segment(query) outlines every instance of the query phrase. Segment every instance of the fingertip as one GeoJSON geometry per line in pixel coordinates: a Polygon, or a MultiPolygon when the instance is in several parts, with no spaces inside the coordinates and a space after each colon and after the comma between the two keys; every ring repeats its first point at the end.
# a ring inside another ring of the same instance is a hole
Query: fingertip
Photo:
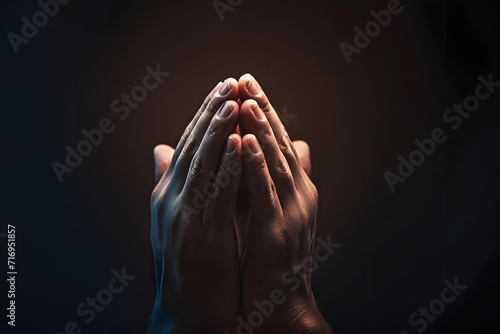
{"type": "Polygon", "coordinates": [[[253,77],[250,73],[246,73],[241,76],[240,77],[238,81],[239,83],[243,83],[247,82],[253,78],[253,77]]]}
{"type": "Polygon", "coordinates": [[[242,141],[241,135],[237,133],[234,133],[229,136],[229,137],[236,141],[237,143],[241,145],[241,141],[242,141]]]}
{"type": "MultiPolygon", "coordinates": [[[[257,101],[250,99],[246,100],[240,108],[243,120],[243,123],[253,120],[254,124],[258,125],[259,127],[264,125],[267,120],[267,118],[264,112],[257,102],[257,101]],[[254,122],[257,121],[257,123],[254,122]]],[[[248,126],[248,128],[252,128],[252,126],[248,126]]]]}
{"type": "Polygon", "coordinates": [[[239,112],[240,110],[240,106],[237,101],[232,100],[230,100],[226,102],[230,103],[231,107],[232,107],[233,111],[235,111],[239,112]]]}
{"type": "Polygon", "coordinates": [[[247,99],[242,103],[241,108],[243,108],[247,109],[251,111],[251,109],[255,106],[259,107],[258,106],[258,103],[253,99],[247,99]]]}
{"type": "Polygon", "coordinates": [[[241,146],[241,139],[239,135],[237,134],[231,134],[228,138],[226,148],[226,154],[229,155],[233,155],[234,153],[239,151],[241,146]]]}
{"type": "Polygon", "coordinates": [[[214,87],[213,91],[216,91],[222,87],[223,83],[223,81],[219,81],[215,87],[214,87]]]}
{"type": "Polygon", "coordinates": [[[243,100],[254,99],[258,101],[259,105],[263,106],[267,104],[268,102],[267,98],[260,85],[255,78],[250,74],[245,74],[239,78],[239,82],[238,80],[240,97],[243,100]]]}
{"type": "Polygon", "coordinates": [[[226,97],[228,99],[234,99],[238,98],[239,94],[239,85],[237,80],[231,77],[224,80],[222,85],[218,91],[217,94],[222,97],[226,97]]]}
{"type": "Polygon", "coordinates": [[[239,116],[240,108],[237,102],[236,102],[232,100],[228,100],[223,103],[222,104],[217,111],[215,115],[219,119],[230,119],[238,118],[239,116]]]}
{"type": "Polygon", "coordinates": [[[253,80],[254,81],[255,80],[253,76],[251,74],[247,73],[246,73],[239,78],[238,82],[239,88],[241,92],[246,93],[250,92],[249,89],[250,86],[253,80]]]}
{"type": "Polygon", "coordinates": [[[262,151],[258,141],[255,135],[253,134],[246,134],[242,140],[242,144],[243,152],[246,154],[250,154],[255,156],[260,154],[262,151]]]}
{"type": "Polygon", "coordinates": [[[227,78],[223,81],[226,82],[227,82],[231,84],[232,85],[237,85],[238,83],[238,82],[235,78],[231,77],[227,78]]]}
{"type": "Polygon", "coordinates": [[[256,101],[252,99],[248,99],[250,100],[245,100],[242,104],[240,108],[240,113],[242,118],[242,122],[243,124],[247,122],[252,117],[253,113],[253,108],[258,107],[258,105],[256,101]]]}
{"type": "Polygon", "coordinates": [[[219,81],[214,87],[211,91],[206,98],[207,101],[213,97],[217,92],[219,92],[224,83],[221,81],[219,81]]]}
{"type": "Polygon", "coordinates": [[[256,138],[255,135],[251,134],[246,134],[242,139],[242,145],[244,149],[248,147],[248,142],[249,142],[255,139],[256,138]]]}

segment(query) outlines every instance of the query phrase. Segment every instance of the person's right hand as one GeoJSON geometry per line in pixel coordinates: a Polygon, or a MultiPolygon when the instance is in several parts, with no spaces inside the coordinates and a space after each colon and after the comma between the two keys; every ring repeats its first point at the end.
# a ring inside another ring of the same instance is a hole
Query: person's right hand
{"type": "MultiPolygon", "coordinates": [[[[246,235],[246,245],[242,261],[242,312],[249,322],[260,323],[255,316],[252,321],[252,312],[260,313],[264,319],[256,333],[333,333],[317,308],[311,288],[311,270],[302,267],[312,265],[315,236],[318,199],[318,192],[299,161],[300,159],[309,161],[308,146],[303,142],[298,145],[307,147],[307,157],[300,158],[275,110],[254,78],[246,74],[239,81],[242,104],[240,114],[241,122],[247,133],[242,140],[242,163],[247,187],[250,210],[250,217],[246,235]]],[[[310,162],[302,164],[310,169],[310,162]]]]}
{"type": "Polygon", "coordinates": [[[239,121],[239,104],[234,101],[226,101],[237,99],[239,87],[235,79],[227,79],[224,84],[220,83],[210,94],[184,133],[175,151],[162,144],[155,149],[155,156],[158,182],[152,194],[151,201],[152,222],[151,227],[151,240],[153,249],[157,283],[157,295],[149,329],[149,333],[206,333],[232,331],[240,310],[240,267],[236,234],[233,222],[237,193],[241,175],[241,137],[233,133],[239,121]]]}

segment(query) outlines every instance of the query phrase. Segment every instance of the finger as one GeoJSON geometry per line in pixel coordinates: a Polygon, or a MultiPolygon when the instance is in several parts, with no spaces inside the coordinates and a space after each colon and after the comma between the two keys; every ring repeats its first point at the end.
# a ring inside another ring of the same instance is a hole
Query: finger
{"type": "Polygon", "coordinates": [[[227,139],[226,146],[220,157],[220,165],[218,169],[214,184],[214,191],[213,196],[209,199],[207,207],[204,211],[204,215],[203,224],[209,223],[213,227],[219,229],[225,229],[230,228],[234,229],[233,218],[236,208],[237,196],[242,173],[241,158],[241,137],[236,134],[232,134],[227,139]]]}
{"type": "Polygon", "coordinates": [[[282,216],[282,211],[278,196],[273,181],[270,176],[264,155],[256,137],[252,134],[247,134],[242,140],[242,148],[243,152],[242,159],[243,169],[247,184],[250,208],[252,216],[252,222],[259,224],[265,224],[276,219],[277,215],[282,216]]]}
{"type": "Polygon", "coordinates": [[[224,85],[214,95],[199,118],[189,135],[174,167],[173,176],[179,180],[184,181],[187,175],[193,158],[200,146],[209,125],[214,115],[220,108],[225,101],[230,100],[235,100],[238,96],[238,85],[235,79],[230,78],[225,80],[224,85]]]}
{"type": "Polygon", "coordinates": [[[201,196],[203,202],[210,196],[213,189],[209,187],[213,180],[217,171],[222,151],[229,135],[234,132],[239,119],[239,105],[234,101],[227,101],[223,105],[212,119],[203,138],[199,148],[191,161],[191,163],[184,187],[182,191],[184,197],[190,202],[201,196]]]}
{"type": "Polygon", "coordinates": [[[293,146],[294,146],[298,156],[298,160],[299,164],[310,178],[311,174],[311,169],[310,150],[309,146],[305,141],[297,140],[298,141],[293,141],[293,146]]]}
{"type": "Polygon", "coordinates": [[[174,166],[188,138],[196,124],[201,115],[207,107],[210,102],[216,93],[220,90],[224,83],[220,81],[213,89],[205,99],[202,105],[197,112],[194,117],[186,128],[177,146],[176,147],[176,151],[172,160],[174,166]]]}
{"type": "Polygon", "coordinates": [[[189,136],[201,115],[217,91],[220,90],[223,85],[223,82],[219,82],[212,90],[205,99],[202,105],[189,124],[186,128],[177,145],[166,173],[163,173],[163,175],[158,182],[157,187],[161,187],[167,183],[168,179],[171,175],[179,156],[181,153],[189,136]]]}
{"type": "Polygon", "coordinates": [[[239,87],[240,99],[243,101],[250,99],[255,100],[263,111],[271,126],[279,146],[291,169],[294,177],[300,176],[300,171],[295,150],[291,143],[289,136],[277,113],[271,104],[268,98],[254,77],[249,74],[246,74],[239,78],[239,87]]]}
{"type": "Polygon", "coordinates": [[[157,145],[154,149],[155,173],[155,186],[168,168],[170,164],[174,153],[174,149],[167,145],[157,145]]]}
{"type": "Polygon", "coordinates": [[[278,195],[282,203],[286,201],[286,197],[293,195],[295,191],[295,186],[292,173],[289,166],[284,156],[279,147],[270,125],[263,112],[260,108],[255,100],[246,100],[242,106],[240,114],[241,121],[247,131],[255,135],[263,152],[270,174],[276,186],[278,195]]]}

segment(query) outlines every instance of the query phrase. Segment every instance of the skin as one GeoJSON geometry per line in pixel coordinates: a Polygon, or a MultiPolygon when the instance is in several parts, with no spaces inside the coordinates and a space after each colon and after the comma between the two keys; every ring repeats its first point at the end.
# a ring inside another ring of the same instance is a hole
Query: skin
{"type": "Polygon", "coordinates": [[[312,259],[316,229],[318,193],[308,175],[311,168],[308,144],[301,141],[291,142],[286,130],[259,84],[251,75],[245,74],[237,82],[233,79],[226,80],[231,90],[226,96],[219,96],[220,83],[209,95],[191,123],[175,149],[163,144],[155,148],[155,173],[158,183],[152,195],[152,227],[151,234],[156,266],[158,292],[149,332],[154,333],[236,332],[237,317],[247,318],[256,309],[255,302],[269,301],[271,292],[277,289],[283,292],[279,304],[272,304],[272,314],[257,328],[253,328],[255,333],[333,333],[317,309],[311,287],[311,273],[303,269],[292,275],[290,269],[301,265],[305,259],[312,259]],[[231,162],[241,168],[230,176],[230,181],[224,187],[217,187],[199,214],[190,214],[188,220],[182,218],[182,207],[193,203],[194,188],[204,192],[203,187],[211,182],[210,172],[217,174],[216,181],[231,162]],[[232,112],[229,118],[221,119],[213,115],[223,102],[231,99],[239,102],[229,101],[232,112]],[[225,152],[229,141],[234,150],[230,155],[225,152]],[[178,319],[177,325],[168,325],[178,319]]]}
{"type": "Polygon", "coordinates": [[[239,106],[234,100],[238,95],[238,85],[235,79],[227,79],[223,86],[219,85],[211,92],[183,135],[175,151],[160,147],[155,149],[157,165],[168,169],[163,173],[157,172],[158,182],[152,194],[151,203],[152,217],[151,234],[157,282],[157,295],[149,333],[175,333],[222,332],[232,329],[231,325],[239,314],[240,296],[240,273],[236,233],[233,222],[237,191],[242,173],[227,173],[231,165],[241,166],[241,138],[236,134],[232,135],[239,120],[239,106]],[[229,183],[225,186],[212,187],[206,198],[196,196],[197,192],[204,194],[207,186],[213,183],[213,174],[217,184],[226,184],[229,177],[229,183]],[[223,110],[226,114],[231,112],[226,118],[220,116],[223,110]],[[225,151],[230,142],[230,153],[225,151]]]}

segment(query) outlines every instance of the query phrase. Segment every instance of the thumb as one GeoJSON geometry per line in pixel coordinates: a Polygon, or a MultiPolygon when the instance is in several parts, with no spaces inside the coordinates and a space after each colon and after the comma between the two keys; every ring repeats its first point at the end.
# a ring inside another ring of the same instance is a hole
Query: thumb
{"type": "Polygon", "coordinates": [[[304,170],[309,177],[311,173],[311,172],[310,149],[308,144],[304,141],[298,140],[293,142],[293,144],[298,156],[298,160],[299,164],[304,170]]]}
{"type": "Polygon", "coordinates": [[[159,145],[154,148],[155,173],[155,185],[158,183],[162,176],[168,168],[170,164],[175,150],[171,147],[167,145],[159,145]]]}

